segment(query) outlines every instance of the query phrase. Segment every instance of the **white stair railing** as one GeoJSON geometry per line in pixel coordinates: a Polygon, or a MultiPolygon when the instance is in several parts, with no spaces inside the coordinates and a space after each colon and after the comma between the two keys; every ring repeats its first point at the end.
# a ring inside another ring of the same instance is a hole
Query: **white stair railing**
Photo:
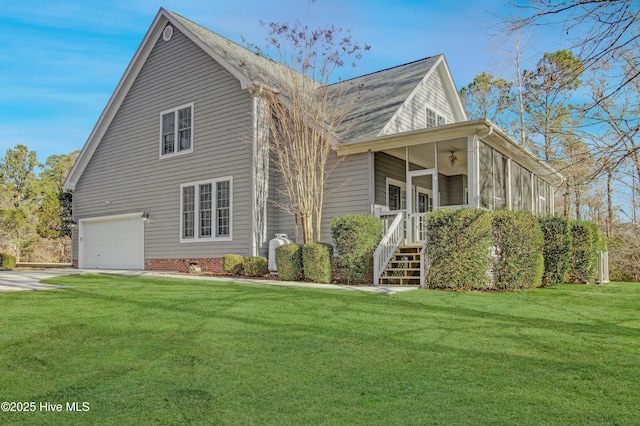
{"type": "Polygon", "coordinates": [[[404,216],[403,212],[399,212],[393,221],[373,254],[374,268],[374,285],[378,285],[382,274],[393,256],[404,237],[404,216]]]}

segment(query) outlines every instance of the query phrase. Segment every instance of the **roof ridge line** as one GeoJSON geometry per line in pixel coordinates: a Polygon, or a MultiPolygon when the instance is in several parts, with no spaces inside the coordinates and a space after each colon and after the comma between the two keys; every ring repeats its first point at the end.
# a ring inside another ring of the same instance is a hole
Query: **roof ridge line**
{"type": "Polygon", "coordinates": [[[402,64],[382,69],[358,76],[336,82],[327,86],[330,86],[347,82],[361,78],[388,71],[398,68],[413,64],[430,59],[432,59],[438,56],[442,56],[444,54],[440,53],[435,55],[430,56],[419,59],[402,64]]]}

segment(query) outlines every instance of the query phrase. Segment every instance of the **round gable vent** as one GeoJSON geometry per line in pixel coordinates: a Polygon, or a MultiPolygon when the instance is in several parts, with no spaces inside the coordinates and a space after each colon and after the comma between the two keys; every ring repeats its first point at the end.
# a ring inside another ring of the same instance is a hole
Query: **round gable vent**
{"type": "Polygon", "coordinates": [[[173,34],[173,28],[171,25],[167,25],[164,29],[162,34],[163,36],[163,40],[165,41],[169,41],[171,38],[173,34]]]}

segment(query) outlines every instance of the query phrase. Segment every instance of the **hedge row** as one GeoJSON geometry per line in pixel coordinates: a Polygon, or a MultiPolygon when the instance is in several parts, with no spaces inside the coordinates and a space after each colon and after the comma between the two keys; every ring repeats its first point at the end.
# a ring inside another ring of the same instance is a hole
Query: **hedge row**
{"type": "Polygon", "coordinates": [[[275,253],[276,266],[278,271],[279,278],[284,281],[300,281],[304,279],[314,282],[323,283],[330,283],[333,279],[333,248],[330,244],[322,243],[313,243],[311,244],[287,244],[276,248],[275,253]]]}
{"type": "Polygon", "coordinates": [[[571,237],[572,241],[571,260],[571,265],[568,275],[568,282],[577,283],[593,283],[597,277],[598,251],[606,251],[606,240],[595,224],[591,222],[579,221],[574,221],[571,226],[571,237]]]}
{"type": "Polygon", "coordinates": [[[544,271],[542,281],[542,286],[547,286],[554,285],[566,282],[569,269],[571,265],[571,249],[572,243],[570,230],[571,228],[568,218],[557,216],[546,216],[539,219],[540,226],[544,237],[544,243],[542,249],[544,260],[544,271]]]}
{"type": "MultiPolygon", "coordinates": [[[[341,280],[350,283],[371,283],[373,276],[373,254],[382,237],[383,231],[382,221],[372,216],[366,215],[347,215],[335,218],[331,222],[331,232],[338,258],[337,265],[341,280]]],[[[332,245],[324,243],[314,243],[310,244],[289,244],[276,248],[276,264],[280,279],[287,281],[296,281],[305,279],[313,282],[328,283],[332,282],[334,269],[333,255],[334,249],[332,245]]]]}
{"type": "Polygon", "coordinates": [[[498,211],[493,214],[493,239],[495,246],[494,269],[494,284],[498,289],[507,290],[540,287],[544,269],[544,261],[542,248],[543,244],[543,234],[538,222],[537,217],[530,213],[521,211],[498,211]]]}
{"type": "Polygon", "coordinates": [[[456,289],[484,289],[491,286],[491,278],[487,273],[491,265],[491,256],[490,249],[492,240],[491,217],[486,211],[477,209],[444,209],[432,212],[427,217],[427,236],[429,243],[427,247],[427,254],[430,264],[426,278],[430,288],[456,289]]]}
{"type": "Polygon", "coordinates": [[[260,256],[250,256],[244,259],[241,255],[233,254],[230,254],[223,256],[222,263],[223,271],[228,274],[236,276],[242,274],[243,270],[248,276],[255,277],[260,277],[266,275],[268,272],[268,262],[267,258],[260,256]]]}
{"type": "Polygon", "coordinates": [[[457,289],[461,290],[493,288],[503,290],[523,289],[568,282],[590,283],[595,280],[597,273],[597,251],[606,250],[605,239],[594,223],[582,222],[571,222],[561,217],[545,217],[539,218],[528,212],[512,211],[490,212],[478,209],[462,209],[458,210],[440,210],[427,215],[427,234],[429,241],[427,252],[430,265],[427,275],[427,286],[431,288],[457,289]]]}
{"type": "Polygon", "coordinates": [[[331,233],[338,256],[338,269],[342,280],[348,283],[371,283],[373,278],[373,254],[383,236],[383,226],[381,220],[369,215],[347,215],[334,218],[331,222],[331,233]]]}

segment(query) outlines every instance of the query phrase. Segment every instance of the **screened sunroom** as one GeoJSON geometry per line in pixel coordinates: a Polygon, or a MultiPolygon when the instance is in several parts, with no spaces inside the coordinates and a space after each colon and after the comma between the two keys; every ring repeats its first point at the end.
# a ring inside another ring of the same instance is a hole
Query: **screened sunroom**
{"type": "Polygon", "coordinates": [[[401,214],[403,234],[406,244],[421,244],[425,237],[425,218],[429,211],[444,208],[460,208],[467,207],[501,210],[505,209],[530,211],[537,214],[548,214],[553,212],[554,189],[563,181],[561,175],[521,146],[488,120],[482,119],[378,137],[363,141],[341,144],[337,149],[339,156],[369,152],[372,165],[372,181],[370,187],[373,214],[385,219],[386,229],[401,214]]]}

